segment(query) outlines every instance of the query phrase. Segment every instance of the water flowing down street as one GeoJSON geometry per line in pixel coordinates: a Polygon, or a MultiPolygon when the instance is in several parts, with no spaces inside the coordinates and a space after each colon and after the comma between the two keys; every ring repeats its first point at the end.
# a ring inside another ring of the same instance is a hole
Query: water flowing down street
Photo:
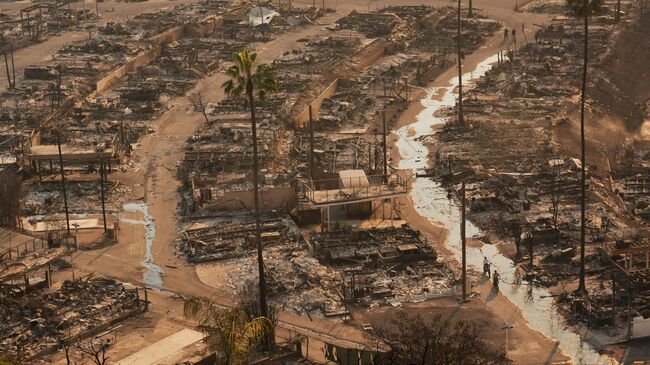
{"type": "Polygon", "coordinates": [[[650,72],[650,53],[643,52],[650,37],[650,0],[295,0],[283,1],[221,0],[0,0],[0,365],[137,364],[331,364],[650,365],[650,72]]]}
{"type": "Polygon", "coordinates": [[[143,282],[148,286],[159,290],[163,288],[163,276],[164,272],[162,268],[154,263],[154,257],[152,248],[156,230],[154,221],[152,217],[149,213],[149,209],[146,203],[129,203],[124,205],[123,210],[127,212],[140,212],[143,216],[143,220],[139,221],[122,217],[120,221],[131,224],[140,224],[144,225],[145,233],[145,244],[144,257],[140,265],[146,270],[143,275],[143,282]]]}
{"type": "MultiPolygon", "coordinates": [[[[555,306],[554,299],[546,289],[536,286],[530,287],[524,283],[520,285],[515,284],[515,266],[512,260],[501,254],[495,245],[485,244],[480,248],[467,247],[467,261],[468,265],[482,271],[483,258],[487,257],[493,267],[501,274],[502,282],[500,293],[505,296],[521,310],[530,327],[559,342],[561,350],[578,364],[592,364],[596,365],[617,364],[615,360],[599,355],[597,351],[569,328],[555,306]]],[[[458,94],[454,92],[459,82],[455,76],[446,86],[430,88],[421,102],[425,109],[417,116],[415,122],[393,132],[399,137],[395,144],[398,148],[401,156],[399,168],[417,171],[429,168],[428,149],[421,141],[421,137],[433,134],[432,127],[443,125],[446,119],[434,116],[443,108],[453,107],[457,101],[458,94]]],[[[448,230],[447,245],[460,263],[462,253],[460,229],[461,216],[460,209],[454,201],[448,197],[448,190],[438,182],[428,178],[419,178],[412,184],[411,198],[417,212],[428,219],[434,224],[442,226],[448,230]]],[[[464,74],[464,87],[469,87],[489,70],[498,61],[495,54],[479,63],[475,69],[464,74]]],[[[481,231],[468,220],[466,227],[467,237],[476,237],[481,231]]]]}

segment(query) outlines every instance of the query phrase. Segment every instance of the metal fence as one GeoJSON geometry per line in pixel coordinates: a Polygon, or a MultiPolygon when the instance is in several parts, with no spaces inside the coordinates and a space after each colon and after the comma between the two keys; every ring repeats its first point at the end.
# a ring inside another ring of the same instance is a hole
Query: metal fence
{"type": "Polygon", "coordinates": [[[346,178],[317,180],[304,183],[304,188],[305,194],[310,201],[315,204],[326,204],[336,202],[362,200],[373,198],[379,198],[408,192],[408,181],[398,174],[392,175],[382,175],[362,176],[346,178]],[[322,187],[320,190],[315,187],[322,187]]]}
{"type": "Polygon", "coordinates": [[[73,250],[77,247],[77,240],[76,236],[70,235],[53,235],[48,238],[36,237],[30,240],[19,243],[15,246],[11,246],[0,253],[0,261],[11,261],[25,256],[31,253],[43,250],[47,250],[48,248],[59,247],[63,246],[73,250]]]}

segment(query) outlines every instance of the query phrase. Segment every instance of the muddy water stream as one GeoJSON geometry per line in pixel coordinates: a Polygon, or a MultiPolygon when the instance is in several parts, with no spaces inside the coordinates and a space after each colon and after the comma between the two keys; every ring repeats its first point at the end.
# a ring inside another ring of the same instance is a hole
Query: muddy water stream
{"type": "MultiPolygon", "coordinates": [[[[570,330],[558,312],[553,299],[545,288],[533,287],[525,284],[519,285],[512,284],[515,278],[515,268],[512,260],[502,255],[494,245],[485,244],[480,248],[468,247],[467,256],[468,265],[482,272],[482,263],[484,255],[492,264],[492,268],[498,270],[502,278],[501,293],[519,308],[530,327],[557,341],[562,352],[573,359],[576,364],[616,364],[617,362],[598,354],[592,346],[582,340],[580,336],[570,330]]],[[[456,88],[458,84],[457,76],[448,81],[448,86],[432,88],[421,102],[425,108],[417,117],[415,122],[392,132],[399,137],[395,144],[399,150],[401,157],[399,168],[410,169],[414,172],[428,167],[427,147],[420,142],[419,138],[433,133],[432,126],[444,124],[444,119],[433,116],[441,109],[454,106],[457,98],[456,88]]],[[[460,208],[451,200],[447,198],[447,190],[437,182],[429,178],[419,178],[412,185],[411,197],[417,212],[431,221],[435,225],[444,226],[448,231],[447,245],[459,261],[461,256],[460,229],[460,208]]],[[[473,71],[466,73],[463,77],[465,87],[471,87],[471,83],[485,74],[497,60],[496,54],[481,62],[473,71]]],[[[470,222],[467,222],[467,237],[479,235],[479,229],[470,222]]]]}
{"type": "Polygon", "coordinates": [[[143,220],[141,221],[120,216],[120,220],[130,224],[143,224],[145,231],[145,253],[141,265],[145,270],[143,277],[144,284],[155,289],[162,289],[163,281],[162,282],[163,269],[154,263],[154,259],[152,251],[152,247],[155,236],[155,225],[152,217],[148,211],[148,205],[145,203],[128,203],[123,206],[123,211],[134,212],[141,212],[143,215],[143,220]]]}

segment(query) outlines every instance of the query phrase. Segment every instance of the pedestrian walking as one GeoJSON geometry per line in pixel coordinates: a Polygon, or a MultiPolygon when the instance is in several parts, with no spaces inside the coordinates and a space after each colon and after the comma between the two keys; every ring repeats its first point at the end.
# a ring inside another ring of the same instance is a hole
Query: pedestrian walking
{"type": "Polygon", "coordinates": [[[487,276],[489,279],[491,276],[491,267],[490,263],[487,258],[487,257],[484,256],[483,266],[484,272],[487,276]]]}
{"type": "Polygon", "coordinates": [[[492,277],[493,283],[493,288],[495,292],[499,292],[499,285],[500,275],[497,271],[496,268],[492,277]]]}
{"type": "Polygon", "coordinates": [[[509,31],[507,27],[504,30],[504,40],[507,40],[508,38],[509,31]]]}

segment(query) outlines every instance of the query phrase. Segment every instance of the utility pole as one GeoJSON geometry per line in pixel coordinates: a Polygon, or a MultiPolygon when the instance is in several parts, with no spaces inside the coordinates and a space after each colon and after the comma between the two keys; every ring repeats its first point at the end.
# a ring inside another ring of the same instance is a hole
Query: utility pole
{"type": "Polygon", "coordinates": [[[74,262],[74,258],[73,254],[70,254],[71,269],[72,273],[72,281],[75,281],[75,275],[74,266],[75,268],[74,262]]]}
{"type": "Polygon", "coordinates": [[[314,136],[313,131],[314,133],[313,123],[314,125],[312,110],[312,105],[310,104],[308,109],[309,111],[309,143],[310,147],[309,154],[309,176],[313,181],[314,167],[314,136]]]}
{"type": "Polygon", "coordinates": [[[16,77],[15,70],[14,57],[14,53],[13,44],[10,42],[9,44],[11,56],[12,69],[13,81],[13,88],[17,87],[16,86],[16,77]]]}
{"type": "Polygon", "coordinates": [[[372,147],[371,143],[369,143],[367,144],[368,150],[367,154],[368,158],[368,170],[372,170],[372,151],[372,147]]]}
{"type": "Polygon", "coordinates": [[[38,17],[39,17],[37,25],[37,35],[40,35],[42,32],[43,34],[43,21],[42,10],[42,6],[39,6],[39,13],[38,17]]]}
{"type": "Polygon", "coordinates": [[[262,31],[262,39],[265,40],[265,36],[264,25],[265,24],[264,17],[263,9],[261,5],[261,4],[258,3],[258,6],[260,10],[260,15],[262,31]]]}
{"type": "Polygon", "coordinates": [[[0,36],[2,36],[1,41],[2,39],[2,48],[5,64],[7,79],[9,88],[13,88],[12,83],[11,76],[10,74],[8,61],[7,52],[6,40],[3,35],[1,35],[0,36]]]}
{"type": "Polygon", "coordinates": [[[463,96],[462,89],[462,61],[461,38],[461,0],[458,0],[457,29],[457,51],[458,73],[459,86],[458,84],[459,91],[458,110],[458,119],[459,125],[464,126],[463,107],[462,100],[463,96]]]}
{"type": "Polygon", "coordinates": [[[120,121],[120,140],[123,146],[127,145],[126,144],[125,141],[124,124],[123,125],[124,119],[124,115],[122,115],[120,121]]]}
{"type": "Polygon", "coordinates": [[[374,142],[373,159],[374,164],[373,165],[373,169],[375,172],[378,168],[379,160],[379,152],[377,138],[377,133],[376,129],[373,129],[374,142]]]}
{"type": "Polygon", "coordinates": [[[628,303],[628,308],[627,313],[628,321],[627,336],[627,340],[631,339],[632,335],[632,311],[631,313],[632,306],[631,301],[632,295],[631,290],[629,285],[627,289],[628,303]]]}
{"type": "Polygon", "coordinates": [[[72,18],[71,1],[73,0],[67,0],[68,16],[69,22],[68,27],[71,28],[72,26],[72,18]]]}
{"type": "Polygon", "coordinates": [[[463,181],[461,188],[462,201],[461,203],[462,207],[461,214],[461,234],[462,256],[462,300],[464,303],[467,299],[467,287],[466,264],[466,196],[465,181],[463,181]]]}
{"type": "Polygon", "coordinates": [[[613,271],[614,273],[614,268],[613,263],[611,266],[610,264],[610,268],[612,283],[612,289],[611,306],[612,310],[611,314],[612,318],[615,318],[616,308],[616,301],[615,303],[616,295],[616,281],[613,271]]]}
{"type": "Polygon", "coordinates": [[[107,227],[106,213],[105,206],[105,187],[106,173],[105,164],[104,159],[100,160],[100,179],[101,201],[102,207],[103,223],[104,233],[106,234],[108,232],[107,227]]]}
{"type": "Polygon", "coordinates": [[[530,256],[529,260],[529,264],[531,271],[533,270],[534,260],[534,244],[533,237],[531,236],[527,236],[527,239],[529,243],[529,256],[530,256]]]}
{"type": "Polygon", "coordinates": [[[71,234],[70,233],[70,229],[69,216],[67,198],[66,188],[65,181],[65,175],[62,154],[60,136],[60,131],[56,131],[59,159],[62,184],[62,190],[64,201],[64,205],[66,220],[66,225],[67,235],[71,234]]]}
{"type": "Polygon", "coordinates": [[[387,149],[388,148],[387,143],[387,128],[386,115],[385,111],[382,112],[383,132],[383,137],[382,135],[383,141],[383,170],[385,177],[387,181],[388,173],[387,149]]]}
{"type": "Polygon", "coordinates": [[[473,7],[472,0],[469,0],[469,6],[468,13],[468,17],[473,17],[473,7]]]}
{"type": "Polygon", "coordinates": [[[578,292],[584,296],[587,292],[585,282],[585,249],[586,203],[586,159],[585,136],[585,109],[587,81],[588,53],[588,41],[589,19],[591,12],[590,0],[584,0],[583,6],[585,7],[584,12],[584,60],[582,80],[581,108],[580,115],[581,145],[581,197],[580,201],[581,205],[581,219],[580,242],[581,249],[580,256],[580,271],[578,292]]]}
{"type": "Polygon", "coordinates": [[[60,107],[61,99],[61,69],[57,70],[57,88],[56,92],[57,98],[57,109],[61,108],[60,107]]]}
{"type": "Polygon", "coordinates": [[[504,325],[500,328],[505,331],[506,338],[505,345],[505,352],[506,356],[507,356],[509,349],[509,330],[513,329],[515,327],[505,322],[504,321],[504,325]]]}

